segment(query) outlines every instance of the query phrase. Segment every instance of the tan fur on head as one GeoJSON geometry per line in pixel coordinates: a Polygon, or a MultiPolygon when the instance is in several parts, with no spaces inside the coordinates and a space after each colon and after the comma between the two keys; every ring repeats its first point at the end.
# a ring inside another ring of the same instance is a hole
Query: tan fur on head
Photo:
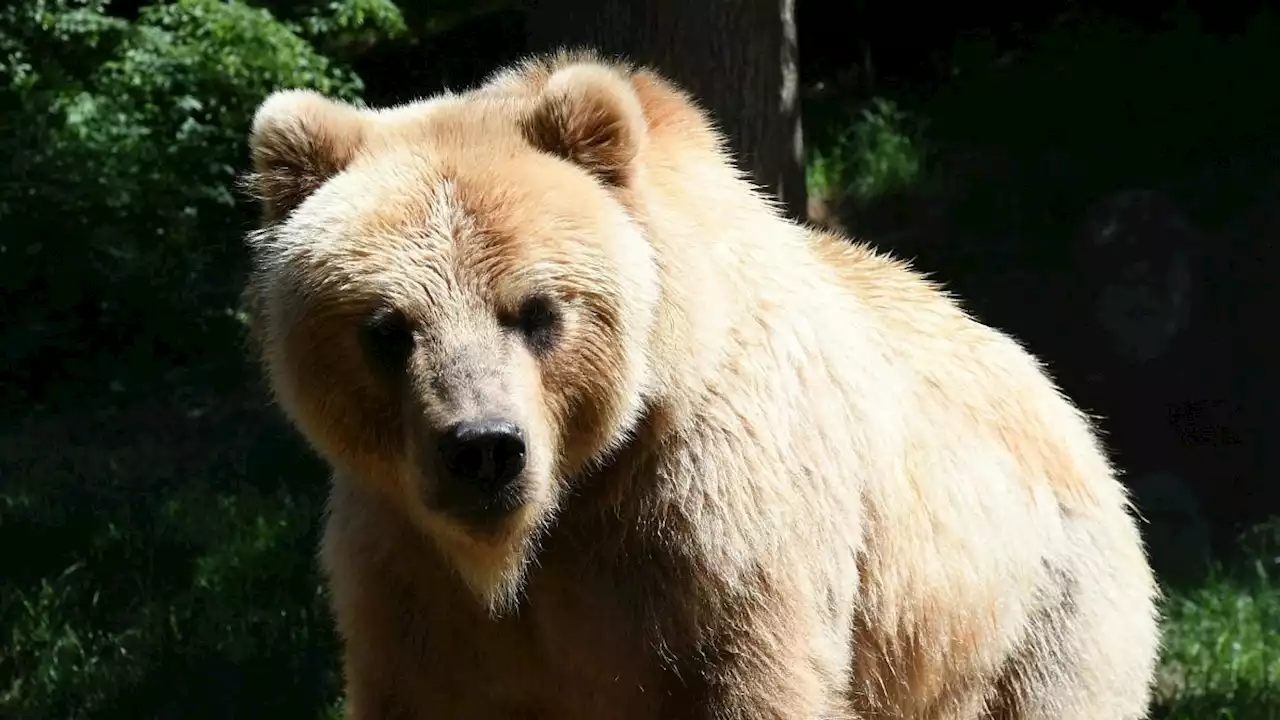
{"type": "Polygon", "coordinates": [[[1137,720],[1145,713],[1159,645],[1155,585],[1126,497],[1090,425],[1018,342],[970,317],[952,298],[905,264],[861,244],[792,223],[741,175],[707,114],[688,95],[654,72],[568,52],[530,59],[496,74],[476,89],[378,110],[361,110],[300,91],[275,94],[259,109],[251,140],[265,222],[253,236],[249,295],[257,345],[280,407],[335,471],[321,557],[343,646],[349,713],[353,720],[421,716],[460,720],[511,717],[640,720],[679,718],[1001,720],[1137,720]],[[479,524],[450,498],[486,490],[446,471],[439,440],[460,422],[495,417],[523,428],[526,452],[515,505],[479,524]]]}
{"type": "Polygon", "coordinates": [[[629,181],[629,173],[644,141],[645,122],[636,92],[627,80],[612,68],[593,64],[566,66],[549,77],[523,127],[531,145],[579,164],[609,184],[624,185],[629,181]]]}
{"type": "Polygon", "coordinates": [[[263,103],[252,126],[253,184],[263,201],[266,226],[252,241],[255,270],[248,292],[253,328],[280,404],[321,453],[351,482],[375,489],[436,542],[469,587],[496,614],[514,601],[541,530],[554,517],[562,490],[592,464],[600,462],[630,434],[651,380],[646,342],[658,300],[657,269],[641,227],[622,196],[643,143],[644,121],[635,91],[622,75],[605,66],[581,65],[562,68],[527,93],[477,94],[471,103],[445,97],[379,111],[365,111],[303,91],[276,92],[263,103]],[[529,501],[497,527],[480,533],[425,505],[421,496],[442,492],[433,446],[445,426],[476,413],[506,413],[523,428],[531,443],[529,501]],[[413,336],[413,349],[398,385],[378,374],[360,343],[360,326],[379,312],[399,314],[413,336]],[[548,303],[556,321],[550,346],[538,349],[519,339],[519,313],[529,300],[548,303]]]}
{"type": "Polygon", "coordinates": [[[279,221],[326,181],[342,170],[358,151],[363,139],[363,119],[358,109],[308,90],[285,90],[275,92],[260,105],[253,119],[250,135],[250,149],[255,172],[247,178],[251,191],[259,198],[268,222],[279,221]]]}

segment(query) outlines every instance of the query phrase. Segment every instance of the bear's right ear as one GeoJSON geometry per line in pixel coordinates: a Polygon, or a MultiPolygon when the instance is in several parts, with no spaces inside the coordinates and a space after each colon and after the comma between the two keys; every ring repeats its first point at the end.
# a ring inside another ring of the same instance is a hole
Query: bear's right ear
{"type": "Polygon", "coordinates": [[[272,223],[284,218],[323,183],[344,169],[362,145],[365,124],[360,111],[351,105],[331,100],[316,92],[308,90],[284,90],[273,93],[261,103],[253,119],[249,141],[254,171],[247,179],[247,186],[260,202],[267,222],[272,223]]]}
{"type": "Polygon", "coordinates": [[[640,100],[631,81],[615,68],[596,62],[586,61],[569,64],[554,71],[546,81],[523,125],[523,131],[529,142],[539,149],[577,164],[607,184],[622,186],[629,180],[632,167],[647,135],[647,126],[640,100]]]}

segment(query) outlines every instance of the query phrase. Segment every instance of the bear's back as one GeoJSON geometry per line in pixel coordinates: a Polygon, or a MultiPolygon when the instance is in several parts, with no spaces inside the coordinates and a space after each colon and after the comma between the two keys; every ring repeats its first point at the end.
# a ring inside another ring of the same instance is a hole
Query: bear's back
{"type": "MultiPolygon", "coordinates": [[[[1157,640],[1151,601],[1156,591],[1126,495],[1088,419],[1058,389],[1037,358],[1008,335],[969,316],[951,295],[903,262],[837,235],[808,231],[809,247],[847,300],[845,324],[820,335],[835,344],[834,353],[873,349],[883,357],[871,379],[890,391],[881,421],[898,428],[890,446],[875,451],[896,454],[862,490],[863,542],[854,669],[866,707],[891,706],[902,712],[964,715],[975,696],[960,689],[975,678],[996,679],[1018,671],[1016,657],[1048,632],[1064,638],[1097,630],[1088,626],[1121,609],[1145,608],[1105,652],[1144,654],[1157,640]]],[[[868,387],[857,358],[847,357],[837,370],[851,387],[868,387]]],[[[1079,697],[1054,699],[1063,714],[1097,701],[1079,697]]],[[[1117,682],[1142,683],[1141,675],[1117,682]]]]}

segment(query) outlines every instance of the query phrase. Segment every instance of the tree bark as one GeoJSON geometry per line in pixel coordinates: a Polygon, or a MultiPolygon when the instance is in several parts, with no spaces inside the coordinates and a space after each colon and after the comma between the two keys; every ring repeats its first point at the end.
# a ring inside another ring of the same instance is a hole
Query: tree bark
{"type": "Polygon", "coordinates": [[[691,92],[710,113],[726,136],[738,162],[760,185],[780,199],[788,213],[799,220],[807,217],[796,32],[794,17],[795,0],[531,0],[528,16],[529,39],[535,49],[548,50],[560,47],[589,48],[656,69],[691,92]]]}

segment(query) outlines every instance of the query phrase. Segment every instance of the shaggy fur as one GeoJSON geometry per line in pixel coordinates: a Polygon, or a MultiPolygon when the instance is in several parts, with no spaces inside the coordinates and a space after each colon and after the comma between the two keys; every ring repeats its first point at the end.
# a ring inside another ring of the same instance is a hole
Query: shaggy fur
{"type": "Polygon", "coordinates": [[[1125,494],[1088,423],[1014,340],[969,318],[945,293],[902,263],[859,244],[789,222],[733,168],[719,135],[691,98],[651,72],[563,52],[507,68],[476,89],[382,110],[358,109],[302,91],[275,93],[258,110],[251,139],[265,222],[251,237],[255,268],[248,288],[254,334],[280,406],[335,471],[321,556],[341,637],[351,718],[675,718],[733,720],[848,718],[1114,720],[1144,717],[1158,645],[1155,587],[1125,494]],[[496,524],[477,530],[434,505],[444,482],[432,449],[441,427],[481,411],[517,419],[530,439],[524,504],[496,524]],[[361,328],[391,312],[401,346],[391,365],[372,357],[361,328]],[[520,328],[520,308],[533,296],[549,302],[555,321],[537,343],[520,328]]]}

